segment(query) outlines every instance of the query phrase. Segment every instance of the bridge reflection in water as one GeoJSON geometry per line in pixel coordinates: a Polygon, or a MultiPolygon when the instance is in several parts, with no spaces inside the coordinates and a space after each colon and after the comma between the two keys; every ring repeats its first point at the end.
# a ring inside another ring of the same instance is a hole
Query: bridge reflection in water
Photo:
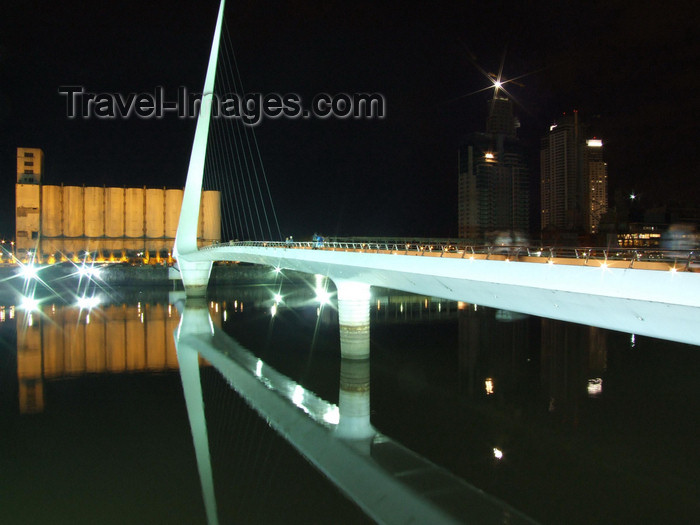
{"type": "MultiPolygon", "coordinates": [[[[204,383],[184,383],[200,473],[211,516],[231,516],[230,477],[236,477],[237,491],[262,469],[264,477],[281,475],[275,469],[265,468],[261,458],[277,457],[266,448],[251,467],[221,458],[241,458],[240,447],[259,450],[257,430],[251,419],[237,420],[241,408],[221,403],[222,389],[230,390],[217,370],[238,369],[234,385],[258,384],[269,398],[275,391],[281,406],[316,431],[311,452],[338,458],[359,455],[355,468],[383,467],[383,451],[391,450],[391,457],[411,453],[376,434],[375,427],[478,486],[545,522],[658,522],[663,515],[683,523],[698,507],[692,482],[696,453],[688,444],[694,434],[695,387],[683,377],[697,369],[692,347],[564,323],[438,299],[375,289],[368,306],[368,322],[372,324],[372,401],[370,422],[368,360],[360,358],[329,361],[324,369],[317,365],[324,352],[338,354],[339,312],[334,308],[318,308],[316,292],[308,286],[286,285],[280,289],[260,286],[213,290],[212,300],[199,308],[206,334],[204,344],[197,337],[180,334],[195,351],[177,356],[173,336],[181,318],[176,308],[163,303],[166,296],[143,299],[141,303],[104,305],[91,311],[56,305],[31,314],[5,307],[0,314],[0,321],[17,323],[17,370],[20,407],[25,413],[44,409],[44,384],[92,376],[140,374],[181,374],[204,383]],[[221,326],[259,356],[252,356],[213,326],[221,326]],[[339,423],[351,421],[346,436],[356,432],[357,439],[337,439],[339,423]],[[317,324],[316,350],[308,350],[309,325],[317,324]],[[195,374],[194,356],[201,352],[210,364],[195,374]],[[249,359],[247,369],[232,358],[239,351],[249,359]],[[213,476],[207,474],[209,445],[212,449],[213,476]],[[237,437],[222,444],[222,428],[237,437]],[[630,407],[644,407],[644,417],[636,417],[630,407]],[[269,365],[295,380],[281,378],[269,365]],[[207,423],[201,407],[207,399],[207,423]],[[552,437],[571,433],[576,439],[552,437]],[[610,437],[592,440],[591,433],[610,437]],[[682,395],[684,409],[675,406],[682,395]],[[664,365],[683,360],[683,366],[664,365]]],[[[369,333],[363,322],[353,326],[344,319],[340,352],[363,355],[369,333]],[[342,351],[349,343],[354,352],[342,351]]],[[[384,477],[390,482],[402,463],[393,463],[384,477]]],[[[262,482],[258,479],[246,490],[255,492],[262,482]]],[[[45,395],[54,396],[61,390],[52,386],[45,395]]],[[[281,431],[286,438],[301,427],[281,431]]]]}
{"type": "Polygon", "coordinates": [[[339,291],[338,307],[340,326],[341,362],[338,406],[329,403],[272,368],[213,325],[205,299],[191,298],[181,302],[182,320],[175,337],[182,379],[209,524],[219,524],[198,363],[198,354],[213,365],[239,394],[277,431],[371,517],[381,523],[535,523],[505,503],[493,498],[375,430],[370,423],[369,307],[369,286],[365,292],[339,291]]]}

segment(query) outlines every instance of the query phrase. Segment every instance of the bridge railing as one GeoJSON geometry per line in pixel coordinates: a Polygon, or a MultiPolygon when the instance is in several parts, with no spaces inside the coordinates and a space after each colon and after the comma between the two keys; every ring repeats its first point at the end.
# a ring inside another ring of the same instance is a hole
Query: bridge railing
{"type": "Polygon", "coordinates": [[[375,242],[368,240],[356,241],[345,240],[339,241],[235,241],[214,244],[201,249],[210,249],[224,246],[322,250],[446,257],[454,258],[502,260],[528,262],[541,262],[555,264],[595,265],[666,270],[671,269],[680,271],[692,269],[700,270],[700,250],[665,250],[657,248],[621,248],[505,245],[492,244],[482,245],[444,242],[400,241],[383,241],[375,242]]]}

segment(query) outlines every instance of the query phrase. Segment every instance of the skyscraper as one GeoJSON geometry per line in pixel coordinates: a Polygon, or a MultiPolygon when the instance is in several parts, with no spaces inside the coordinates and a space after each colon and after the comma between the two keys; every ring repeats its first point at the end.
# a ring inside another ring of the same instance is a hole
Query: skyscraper
{"type": "Polygon", "coordinates": [[[603,144],[600,139],[588,138],[587,127],[579,122],[578,112],[574,111],[571,115],[564,115],[554,124],[550,128],[546,136],[541,141],[540,157],[541,225],[543,231],[549,231],[583,233],[596,233],[602,216],[607,210],[607,168],[603,158],[603,144]]]}
{"type": "Polygon", "coordinates": [[[529,193],[528,172],[524,161],[523,148],[515,133],[520,123],[514,115],[512,101],[505,97],[495,96],[491,101],[485,132],[471,133],[461,144],[458,153],[458,230],[460,238],[481,242],[489,235],[502,230],[529,233],[529,193]]]}
{"type": "Polygon", "coordinates": [[[602,140],[593,138],[586,141],[586,145],[584,149],[583,162],[584,171],[583,175],[586,186],[586,192],[584,195],[586,202],[586,224],[587,232],[593,234],[598,233],[600,225],[601,219],[608,209],[607,180],[607,165],[603,159],[603,145],[602,140]]]}

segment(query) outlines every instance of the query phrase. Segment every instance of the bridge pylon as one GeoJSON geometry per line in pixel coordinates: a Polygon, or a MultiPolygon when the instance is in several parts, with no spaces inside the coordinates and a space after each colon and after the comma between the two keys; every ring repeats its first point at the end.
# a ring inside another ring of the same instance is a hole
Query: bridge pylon
{"type": "Polygon", "coordinates": [[[212,265],[212,261],[202,261],[188,260],[188,256],[198,251],[197,234],[205,160],[210,122],[220,38],[224,12],[225,0],[221,0],[203,89],[199,115],[197,121],[177,231],[174,250],[174,256],[177,261],[187,296],[205,296],[212,265]]]}

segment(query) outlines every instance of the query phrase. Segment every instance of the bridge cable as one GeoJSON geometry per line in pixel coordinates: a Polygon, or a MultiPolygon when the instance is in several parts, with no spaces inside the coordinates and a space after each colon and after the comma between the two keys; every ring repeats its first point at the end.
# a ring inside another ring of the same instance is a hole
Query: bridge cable
{"type": "MultiPolygon", "coordinates": [[[[233,186],[233,181],[237,181],[237,177],[226,177],[224,173],[235,173],[236,170],[232,163],[230,156],[223,153],[226,149],[225,144],[226,137],[221,132],[214,133],[214,141],[217,146],[214,150],[221,157],[223,166],[220,172],[220,176],[223,202],[232,202],[234,208],[233,212],[229,212],[227,207],[223,216],[226,217],[233,237],[239,238],[245,238],[245,232],[247,228],[246,214],[241,212],[238,200],[234,197],[238,193],[233,186]]],[[[217,123],[217,131],[222,126],[217,123]]]]}
{"type": "Polygon", "coordinates": [[[231,118],[228,98],[236,94],[244,102],[244,93],[239,71],[227,25],[224,21],[220,53],[215,91],[216,97],[213,102],[210,138],[207,149],[204,187],[220,191],[222,214],[223,236],[253,240],[281,240],[281,232],[262,159],[262,155],[253,126],[242,121],[239,114],[231,118]]]}
{"type": "MultiPolygon", "coordinates": [[[[272,213],[276,230],[276,237],[281,239],[281,232],[277,216],[269,186],[260,148],[257,139],[254,128],[250,127],[250,133],[246,135],[246,139],[250,153],[252,156],[251,137],[262,176],[265,190],[270,207],[270,213],[272,213]]],[[[224,27],[226,28],[224,42],[224,50],[226,55],[230,56],[231,62],[235,70],[234,79],[238,79],[241,94],[245,93],[243,88],[242,79],[231,40],[226,22],[224,19],[224,27]]],[[[268,228],[268,232],[271,239],[275,238],[270,225],[267,211],[264,206],[266,202],[260,182],[260,177],[256,175],[256,183],[261,202],[264,210],[264,215],[268,228]]]]}
{"type": "MultiPolygon", "coordinates": [[[[208,171],[206,179],[222,192],[223,203],[232,202],[235,211],[231,212],[227,206],[222,214],[227,218],[226,222],[231,226],[233,235],[244,237],[251,237],[246,213],[241,211],[242,205],[236,196],[241,193],[239,188],[234,189],[231,179],[238,185],[238,170],[236,166],[231,164],[231,155],[227,153],[226,143],[229,142],[227,124],[225,120],[214,118],[212,128],[212,138],[210,142],[212,157],[219,157],[222,171],[214,172],[208,171]],[[227,198],[230,191],[232,198],[227,198]],[[234,176],[226,176],[226,172],[234,176]],[[238,220],[233,216],[237,216],[238,220]]],[[[220,77],[217,81],[217,85],[221,84],[220,77]]]]}
{"type": "MultiPolygon", "coordinates": [[[[241,124],[232,122],[227,118],[216,118],[217,124],[215,128],[218,138],[216,142],[225,156],[229,170],[229,176],[220,173],[218,186],[231,191],[231,197],[237,210],[240,227],[235,233],[244,239],[253,239],[257,237],[249,194],[244,173],[249,171],[248,161],[240,141],[237,136],[236,129],[241,124]],[[231,155],[226,152],[233,153],[234,161],[230,160],[231,155]]],[[[220,87],[216,92],[220,94],[229,92],[230,81],[226,73],[226,60],[221,61],[223,72],[218,76],[217,83],[220,87]]]]}
{"type": "MultiPolygon", "coordinates": [[[[246,169],[242,171],[242,182],[245,189],[244,192],[249,215],[253,216],[253,208],[255,208],[255,215],[257,218],[257,225],[260,230],[261,240],[264,235],[262,229],[260,214],[255,197],[251,176],[251,170],[258,176],[251,158],[249,163],[250,155],[246,155],[245,148],[242,138],[246,131],[241,129],[243,125],[240,119],[235,119],[235,124],[232,128],[236,137],[234,141],[237,151],[239,151],[238,147],[240,144],[240,154],[238,158],[243,160],[246,169]],[[248,184],[246,187],[246,175],[247,174],[248,184]],[[251,205],[251,199],[253,204],[251,205]]],[[[227,68],[230,59],[227,44],[228,38],[224,38],[224,71],[229,74],[223,78],[231,79],[233,90],[231,90],[231,84],[228,85],[227,93],[239,93],[235,75],[232,70],[227,68]]],[[[253,223],[253,239],[257,236],[258,231],[255,231],[255,223],[253,223]]]]}
{"type": "MultiPolygon", "coordinates": [[[[213,146],[218,138],[218,134],[212,133],[211,139],[208,145],[206,159],[205,172],[222,173],[223,171],[223,160],[217,148],[213,146]]],[[[230,230],[232,227],[230,214],[222,214],[222,220],[224,224],[224,231],[230,230]]],[[[226,201],[223,190],[222,192],[222,200],[226,201]]]]}

